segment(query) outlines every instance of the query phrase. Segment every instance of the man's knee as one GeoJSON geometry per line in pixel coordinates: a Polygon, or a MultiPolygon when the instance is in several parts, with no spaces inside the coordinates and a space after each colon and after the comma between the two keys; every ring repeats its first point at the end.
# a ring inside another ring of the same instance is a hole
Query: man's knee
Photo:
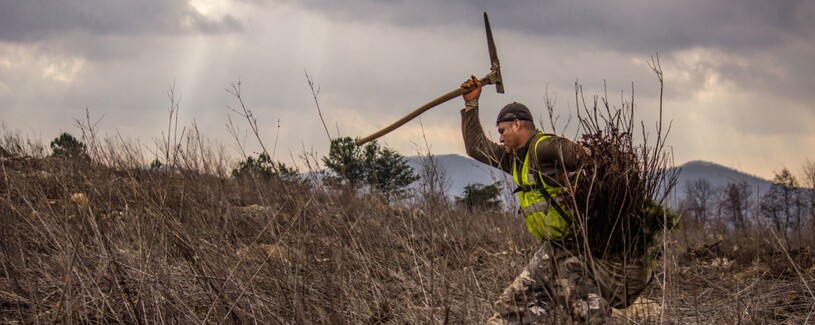
{"type": "Polygon", "coordinates": [[[572,304],[572,319],[577,322],[583,324],[606,324],[610,313],[610,308],[607,301],[598,294],[596,293],[589,293],[585,299],[575,300],[572,304]]]}
{"type": "Polygon", "coordinates": [[[493,306],[495,314],[486,324],[530,324],[547,314],[548,303],[541,296],[546,290],[541,283],[537,283],[527,268],[514,280],[510,286],[505,289],[493,306]]]}
{"type": "Polygon", "coordinates": [[[574,256],[569,256],[558,260],[558,275],[557,279],[554,283],[555,291],[558,300],[566,309],[569,314],[569,317],[577,323],[584,324],[605,324],[610,314],[610,307],[607,300],[603,298],[599,289],[582,259],[574,256]]]}

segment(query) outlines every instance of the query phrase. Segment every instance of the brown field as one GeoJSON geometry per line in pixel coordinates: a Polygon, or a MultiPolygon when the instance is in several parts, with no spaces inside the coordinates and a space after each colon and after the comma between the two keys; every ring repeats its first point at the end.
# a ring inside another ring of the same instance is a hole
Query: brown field
{"type": "MultiPolygon", "coordinates": [[[[188,171],[151,171],[109,160],[104,163],[73,162],[9,152],[0,159],[0,323],[120,323],[143,324],[184,323],[335,324],[482,324],[491,314],[491,303],[520,271],[537,246],[521,221],[508,212],[470,211],[419,197],[387,207],[375,196],[355,195],[320,186],[310,181],[292,182],[240,179],[188,171]]],[[[780,240],[761,228],[741,233],[698,229],[689,224],[667,236],[654,281],[637,306],[617,313],[617,319],[640,324],[809,324],[815,309],[813,253],[806,240],[780,240]]],[[[559,323],[563,316],[556,314],[548,323],[559,323]]]]}

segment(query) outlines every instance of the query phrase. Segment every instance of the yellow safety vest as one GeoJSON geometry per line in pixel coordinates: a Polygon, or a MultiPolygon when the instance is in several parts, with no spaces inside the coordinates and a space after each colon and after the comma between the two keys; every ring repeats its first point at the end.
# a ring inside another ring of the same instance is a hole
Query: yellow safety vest
{"type": "MultiPolygon", "coordinates": [[[[542,180],[542,176],[540,172],[534,173],[530,173],[529,168],[530,155],[534,152],[540,142],[550,136],[543,135],[532,145],[528,149],[519,175],[517,167],[517,161],[513,162],[513,175],[514,183],[520,188],[525,188],[526,190],[519,192],[520,210],[525,219],[528,229],[532,235],[541,240],[551,240],[556,241],[565,239],[569,234],[568,222],[550,205],[548,200],[540,191],[537,182],[542,180]],[[520,175],[526,175],[522,178],[520,175]]],[[[543,182],[543,188],[554,198],[565,189],[562,187],[552,187],[543,182]]]]}

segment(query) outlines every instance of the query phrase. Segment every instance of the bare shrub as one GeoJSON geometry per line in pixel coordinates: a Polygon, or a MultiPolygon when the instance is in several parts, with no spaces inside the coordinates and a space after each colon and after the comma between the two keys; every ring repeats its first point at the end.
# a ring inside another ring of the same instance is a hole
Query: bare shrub
{"type": "MultiPolygon", "coordinates": [[[[592,152],[583,169],[575,176],[570,190],[566,192],[570,196],[568,200],[579,236],[595,256],[624,256],[639,257],[648,254],[650,249],[660,245],[661,235],[665,229],[671,228],[675,223],[674,216],[661,206],[676,183],[676,172],[670,169],[670,155],[664,151],[667,129],[663,130],[661,96],[659,104],[659,117],[655,134],[649,139],[646,128],[642,125],[642,142],[638,143],[633,139],[639,125],[635,122],[633,88],[630,101],[623,101],[620,107],[612,106],[606,97],[594,97],[592,104],[587,105],[580,84],[575,85],[578,103],[582,103],[582,108],[578,106],[578,120],[585,133],[578,142],[592,152]]],[[[662,87],[662,73],[657,60],[653,60],[652,67],[662,87]]]]}

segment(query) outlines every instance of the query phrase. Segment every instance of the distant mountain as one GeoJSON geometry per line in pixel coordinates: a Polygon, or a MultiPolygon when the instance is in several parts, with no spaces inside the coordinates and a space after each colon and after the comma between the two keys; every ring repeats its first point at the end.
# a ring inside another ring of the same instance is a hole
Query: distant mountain
{"type": "Polygon", "coordinates": [[[769,189],[772,184],[771,181],[711,162],[699,161],[692,161],[675,168],[681,168],[675,190],[677,198],[681,198],[685,196],[686,183],[699,179],[706,179],[716,188],[722,188],[730,183],[738,181],[746,181],[751,187],[754,195],[764,195],[769,189]]]}
{"type": "MultiPolygon", "coordinates": [[[[674,193],[677,200],[682,199],[685,195],[685,189],[687,182],[702,178],[708,180],[715,188],[721,188],[734,181],[746,181],[751,187],[754,194],[763,195],[770,187],[772,183],[767,180],[727,167],[712,162],[692,161],[677,167],[680,171],[674,193]]],[[[507,183],[512,183],[511,176],[497,169],[488,166],[469,158],[454,154],[448,154],[435,157],[445,169],[450,182],[450,187],[448,191],[450,196],[460,196],[465,186],[472,183],[491,184],[498,180],[507,183]]],[[[414,156],[407,158],[408,164],[418,172],[420,168],[423,157],[414,156]]]]}
{"type": "MultiPolygon", "coordinates": [[[[486,165],[467,157],[454,154],[438,155],[434,157],[440,165],[444,167],[449,183],[450,188],[447,190],[449,197],[460,196],[463,192],[465,186],[476,183],[487,185],[500,181],[505,183],[512,182],[511,176],[498,169],[486,165]]],[[[428,158],[421,156],[407,157],[408,163],[418,173],[421,167],[421,161],[428,158]]]]}

